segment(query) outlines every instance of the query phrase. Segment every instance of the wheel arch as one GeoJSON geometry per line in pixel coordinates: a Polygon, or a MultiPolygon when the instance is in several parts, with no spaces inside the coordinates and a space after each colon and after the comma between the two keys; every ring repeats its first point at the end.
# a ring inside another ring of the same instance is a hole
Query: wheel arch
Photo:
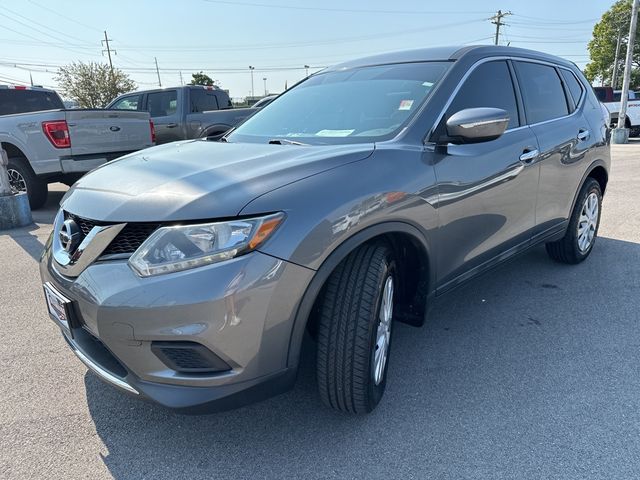
{"type": "Polygon", "coordinates": [[[326,281],[338,265],[354,250],[365,243],[379,240],[387,242],[393,250],[399,271],[402,300],[399,312],[400,320],[413,325],[421,325],[427,312],[428,300],[432,295],[435,278],[435,272],[431,262],[430,247],[425,237],[418,228],[408,223],[394,221],[377,224],[361,230],[338,245],[326,258],[307,287],[297,307],[290,339],[287,365],[295,367],[298,363],[305,331],[315,321],[314,310],[326,281]]]}
{"type": "Polygon", "coordinates": [[[9,158],[17,158],[15,157],[24,158],[28,163],[28,158],[23,149],[13,143],[5,141],[0,141],[0,147],[6,151],[9,158]]]}
{"type": "Polygon", "coordinates": [[[569,216],[569,218],[575,207],[577,199],[587,179],[592,178],[598,181],[603,195],[604,195],[608,181],[608,171],[606,163],[602,160],[595,160],[589,167],[584,174],[574,195],[569,216]]]}

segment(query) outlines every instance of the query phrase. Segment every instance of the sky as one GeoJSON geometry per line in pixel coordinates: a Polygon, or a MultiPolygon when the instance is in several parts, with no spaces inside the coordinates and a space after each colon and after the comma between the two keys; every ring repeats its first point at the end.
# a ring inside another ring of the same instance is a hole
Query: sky
{"type": "Polygon", "coordinates": [[[277,93],[305,77],[309,73],[342,61],[378,53],[431,46],[493,43],[495,27],[488,19],[499,9],[513,13],[503,19],[508,25],[501,27],[500,43],[543,51],[564,57],[583,67],[588,61],[587,45],[594,25],[614,0],[512,0],[486,1],[364,0],[142,0],[55,0],[0,0],[0,84],[30,84],[30,73],[34,84],[56,88],[54,76],[58,67],[76,61],[108,62],[104,44],[104,30],[109,36],[113,65],[123,70],[143,89],[156,88],[159,84],[153,58],[157,58],[162,87],[189,83],[192,73],[201,70],[213,78],[236,99],[252,94],[251,66],[253,66],[253,94],[277,93]]]}

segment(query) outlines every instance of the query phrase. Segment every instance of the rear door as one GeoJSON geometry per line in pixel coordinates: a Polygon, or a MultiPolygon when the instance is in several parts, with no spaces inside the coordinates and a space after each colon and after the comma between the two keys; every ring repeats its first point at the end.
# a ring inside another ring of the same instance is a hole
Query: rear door
{"type": "Polygon", "coordinates": [[[129,152],[152,146],[148,112],[105,110],[66,110],[65,115],[68,124],[71,143],[71,154],[75,156],[82,155],[90,155],[115,152],[129,152]]]}
{"type": "MultiPolygon", "coordinates": [[[[151,92],[146,95],[146,109],[149,113],[154,123],[156,134],[156,143],[159,144],[180,140],[186,138],[181,127],[181,122],[178,105],[179,101],[178,97],[179,93],[177,89],[169,89],[165,90],[151,92]]],[[[182,104],[184,105],[184,99],[180,99],[182,104]]]]}
{"type": "Polygon", "coordinates": [[[434,167],[439,189],[438,210],[440,225],[438,232],[437,271],[439,290],[444,290],[487,268],[500,259],[528,245],[535,225],[535,207],[539,176],[539,166],[522,155],[536,150],[537,145],[535,136],[523,123],[510,66],[506,60],[495,60],[480,64],[468,76],[450,104],[438,129],[444,128],[444,123],[451,115],[466,108],[485,107],[501,108],[509,112],[510,122],[505,133],[498,139],[482,143],[459,145],[449,144],[436,159],[434,167]]]}
{"type": "Polygon", "coordinates": [[[598,136],[591,133],[589,124],[583,113],[586,97],[584,87],[571,71],[550,64],[527,61],[514,62],[523,100],[527,122],[537,139],[539,154],[536,161],[540,168],[540,181],[536,209],[536,236],[545,236],[562,227],[565,220],[569,217],[574,197],[579,186],[585,166],[589,161],[590,152],[598,136]]]}
{"type": "Polygon", "coordinates": [[[208,125],[205,117],[204,112],[215,111],[220,109],[218,98],[214,90],[201,87],[194,87],[189,89],[189,110],[186,116],[187,124],[187,134],[188,138],[197,138],[203,133],[204,129],[208,125]]]}

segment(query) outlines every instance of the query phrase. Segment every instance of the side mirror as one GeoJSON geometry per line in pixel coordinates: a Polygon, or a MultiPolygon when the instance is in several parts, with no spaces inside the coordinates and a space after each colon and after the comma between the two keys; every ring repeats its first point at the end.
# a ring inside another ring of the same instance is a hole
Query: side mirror
{"type": "Polygon", "coordinates": [[[446,122],[446,136],[438,143],[446,143],[461,144],[478,143],[493,140],[501,136],[507,128],[509,121],[509,116],[508,112],[502,109],[485,107],[464,109],[453,114],[446,122]]]}

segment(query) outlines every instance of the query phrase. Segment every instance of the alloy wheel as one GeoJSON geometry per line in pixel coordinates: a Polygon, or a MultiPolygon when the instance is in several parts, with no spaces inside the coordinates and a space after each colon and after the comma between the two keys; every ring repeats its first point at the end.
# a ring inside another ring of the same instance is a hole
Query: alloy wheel
{"type": "Polygon", "coordinates": [[[10,185],[14,193],[23,192],[27,192],[27,187],[26,182],[24,178],[19,171],[11,168],[7,169],[9,180],[10,185]]]}
{"type": "Polygon", "coordinates": [[[599,212],[599,201],[598,196],[595,192],[591,192],[584,201],[580,216],[578,222],[577,240],[579,249],[581,253],[585,253],[592,246],[598,224],[599,212]]]}
{"type": "Polygon", "coordinates": [[[382,382],[389,352],[392,319],[393,315],[394,281],[391,275],[386,280],[383,290],[379,316],[373,362],[373,378],[376,385],[378,385],[382,382]]]}

